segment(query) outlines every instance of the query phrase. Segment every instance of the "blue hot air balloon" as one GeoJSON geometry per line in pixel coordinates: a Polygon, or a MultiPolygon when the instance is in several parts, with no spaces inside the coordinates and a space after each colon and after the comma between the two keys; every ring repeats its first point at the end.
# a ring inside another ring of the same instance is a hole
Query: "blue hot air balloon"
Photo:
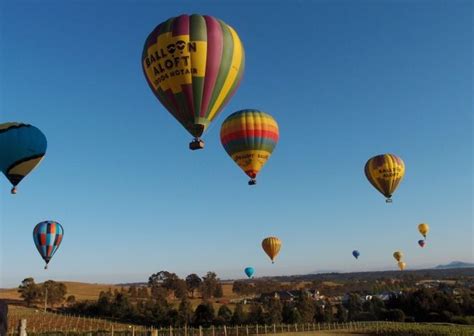
{"type": "Polygon", "coordinates": [[[10,122],[0,124],[0,169],[11,183],[13,186],[11,193],[16,194],[16,187],[26,175],[28,175],[40,162],[46,153],[47,143],[45,135],[37,128],[31,125],[21,123],[10,122]]]}
{"type": "Polygon", "coordinates": [[[352,253],[353,257],[354,256],[357,260],[360,255],[360,252],[358,250],[354,250],[352,253]]]}
{"type": "Polygon", "coordinates": [[[253,267],[248,267],[244,269],[245,274],[249,277],[247,278],[252,278],[254,273],[255,273],[255,271],[253,267]]]}
{"type": "Polygon", "coordinates": [[[61,243],[64,233],[63,227],[58,223],[54,221],[43,221],[35,226],[33,232],[33,236],[34,242],[39,253],[46,263],[45,269],[47,269],[48,264],[51,259],[59,247],[61,243]]]}

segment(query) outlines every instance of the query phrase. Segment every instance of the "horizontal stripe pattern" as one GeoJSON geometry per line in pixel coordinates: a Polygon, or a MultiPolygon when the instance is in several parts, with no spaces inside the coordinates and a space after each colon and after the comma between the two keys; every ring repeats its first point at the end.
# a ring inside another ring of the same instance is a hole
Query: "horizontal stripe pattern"
{"type": "Polygon", "coordinates": [[[228,154],[250,178],[255,178],[265,164],[272,153],[279,139],[279,131],[278,124],[272,116],[264,112],[250,109],[235,112],[228,117],[222,124],[220,135],[222,145],[228,154]]]}

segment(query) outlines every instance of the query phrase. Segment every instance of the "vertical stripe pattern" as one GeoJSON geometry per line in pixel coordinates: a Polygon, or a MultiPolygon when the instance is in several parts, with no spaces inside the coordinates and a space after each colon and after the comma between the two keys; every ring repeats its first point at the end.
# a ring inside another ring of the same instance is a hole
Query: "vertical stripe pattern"
{"type": "Polygon", "coordinates": [[[270,258],[273,263],[275,259],[279,252],[281,248],[282,243],[280,239],[276,237],[268,237],[262,240],[262,247],[265,252],[270,258]]]}
{"type": "Polygon", "coordinates": [[[58,223],[54,221],[43,221],[35,226],[33,233],[33,239],[37,249],[47,265],[59,247],[63,238],[64,232],[63,227],[58,223]]]}
{"type": "Polygon", "coordinates": [[[383,155],[378,155],[368,160],[365,166],[365,174],[370,183],[381,193],[386,197],[390,199],[403,178],[405,173],[405,165],[402,159],[393,154],[381,154],[383,155]]]}
{"type": "Polygon", "coordinates": [[[249,177],[255,178],[269,158],[273,151],[279,139],[279,131],[278,124],[272,116],[266,113],[256,110],[248,109],[236,112],[230,115],[222,124],[220,135],[222,144],[224,148],[229,155],[249,177]]]}
{"type": "Polygon", "coordinates": [[[142,66],[147,82],[157,98],[170,113],[195,137],[200,137],[235,92],[242,77],[245,65],[245,56],[243,46],[236,32],[229,26],[220,20],[210,16],[194,15],[182,15],[172,18],[158,25],[148,37],[145,43],[142,55],[142,66]]]}

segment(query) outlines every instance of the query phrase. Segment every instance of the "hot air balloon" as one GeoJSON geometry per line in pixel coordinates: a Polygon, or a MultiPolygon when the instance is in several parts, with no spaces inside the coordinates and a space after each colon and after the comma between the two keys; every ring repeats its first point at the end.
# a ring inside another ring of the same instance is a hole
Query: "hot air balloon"
{"type": "Polygon", "coordinates": [[[255,271],[253,267],[246,267],[244,270],[244,271],[248,278],[252,278],[255,271]]]}
{"type": "Polygon", "coordinates": [[[278,125],[274,118],[268,114],[257,110],[248,109],[236,112],[232,114],[223,122],[220,135],[222,144],[227,153],[250,178],[249,185],[256,185],[256,177],[271,155],[279,139],[279,132],[278,125]]]}
{"type": "Polygon", "coordinates": [[[235,92],[243,75],[245,63],[244,49],[238,35],[233,28],[222,21],[211,16],[194,15],[183,15],[171,18],[158,25],[150,34],[145,43],[142,55],[142,67],[147,81],[154,94],[162,104],[182,125],[195,139],[189,144],[192,150],[203,148],[205,144],[200,138],[210,124],[217,116],[235,92]]]}
{"type": "Polygon", "coordinates": [[[59,247],[61,243],[64,233],[63,227],[57,222],[53,221],[43,221],[35,226],[33,233],[33,237],[35,245],[41,256],[47,264],[43,267],[47,270],[48,264],[55,253],[59,247]]]}
{"type": "Polygon", "coordinates": [[[357,260],[360,255],[359,251],[358,250],[354,250],[352,253],[353,257],[354,256],[357,260]]]}
{"type": "Polygon", "coordinates": [[[406,263],[402,261],[399,261],[398,264],[399,269],[402,271],[406,268],[406,263]]]}
{"type": "Polygon", "coordinates": [[[397,251],[393,253],[393,257],[395,258],[397,262],[401,261],[403,258],[403,253],[401,251],[397,251]]]}
{"type": "Polygon", "coordinates": [[[265,252],[270,258],[272,262],[273,263],[280,250],[281,246],[282,243],[280,239],[276,237],[268,237],[262,240],[262,247],[265,252]]]}
{"type": "Polygon", "coordinates": [[[392,154],[384,154],[373,157],[366,162],[365,169],[365,174],[370,183],[381,193],[386,197],[386,202],[388,203],[392,202],[391,197],[394,192],[403,178],[405,173],[405,166],[402,159],[392,154]]]}
{"type": "Polygon", "coordinates": [[[429,225],[424,223],[422,223],[418,225],[418,229],[421,234],[422,234],[425,239],[426,239],[426,237],[429,231],[429,225]]]}
{"type": "Polygon", "coordinates": [[[426,243],[425,240],[419,240],[418,242],[419,246],[423,248],[424,247],[426,243]]]}
{"type": "Polygon", "coordinates": [[[11,191],[12,195],[16,193],[16,187],[22,180],[26,176],[36,167],[43,158],[46,152],[47,145],[47,141],[45,136],[39,129],[31,125],[13,122],[0,124],[0,169],[11,183],[13,187],[11,191]]]}

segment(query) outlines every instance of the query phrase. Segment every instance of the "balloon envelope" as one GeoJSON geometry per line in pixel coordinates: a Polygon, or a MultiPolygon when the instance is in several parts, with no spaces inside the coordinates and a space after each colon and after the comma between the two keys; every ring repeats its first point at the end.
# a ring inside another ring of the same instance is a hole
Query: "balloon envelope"
{"type": "Polygon", "coordinates": [[[365,174],[370,183],[381,193],[387,198],[387,202],[389,202],[392,195],[405,175],[405,166],[402,159],[393,154],[383,154],[370,158],[365,165],[365,174]]]}
{"type": "Polygon", "coordinates": [[[424,223],[422,223],[418,225],[418,229],[421,234],[426,238],[427,235],[429,231],[429,225],[424,223]]]}
{"type": "Polygon", "coordinates": [[[61,244],[64,233],[63,227],[58,222],[52,221],[43,221],[35,226],[33,232],[33,236],[34,242],[39,253],[46,263],[45,269],[46,268],[51,259],[61,244]]]}
{"type": "Polygon", "coordinates": [[[357,260],[360,255],[359,251],[355,250],[352,252],[352,254],[357,260]]]}
{"type": "Polygon", "coordinates": [[[276,237],[268,237],[262,240],[262,247],[265,252],[270,258],[272,262],[273,263],[280,250],[282,243],[280,239],[276,237]]]}
{"type": "Polygon", "coordinates": [[[419,246],[423,248],[424,247],[426,243],[425,240],[419,240],[418,242],[419,246]]]}
{"type": "Polygon", "coordinates": [[[403,258],[403,253],[401,251],[397,251],[393,253],[393,256],[398,262],[402,260],[403,258]]]}
{"type": "Polygon", "coordinates": [[[264,112],[250,109],[235,112],[225,119],[222,125],[220,135],[222,144],[227,153],[246,174],[252,179],[251,182],[255,182],[256,177],[271,155],[279,139],[279,131],[278,124],[272,116],[264,112]]]}
{"type": "Polygon", "coordinates": [[[401,271],[403,271],[406,267],[406,263],[402,261],[400,261],[399,263],[398,261],[398,266],[401,271]]]}
{"type": "Polygon", "coordinates": [[[222,21],[211,16],[194,14],[175,17],[161,23],[150,33],[145,43],[142,55],[142,67],[149,86],[157,98],[162,104],[182,125],[187,131],[195,137],[200,137],[235,92],[243,75],[245,63],[245,55],[243,46],[235,30],[222,21]]]}
{"type": "MultiPolygon", "coordinates": [[[[11,183],[15,187],[36,167],[43,158],[46,152],[47,144],[46,136],[37,128],[31,125],[13,122],[0,124],[0,168],[3,173],[11,183]]],[[[11,192],[14,193],[15,189],[14,187],[11,192]]]]}
{"type": "Polygon", "coordinates": [[[253,267],[246,267],[244,271],[248,278],[252,278],[254,274],[255,271],[253,267]]]}

